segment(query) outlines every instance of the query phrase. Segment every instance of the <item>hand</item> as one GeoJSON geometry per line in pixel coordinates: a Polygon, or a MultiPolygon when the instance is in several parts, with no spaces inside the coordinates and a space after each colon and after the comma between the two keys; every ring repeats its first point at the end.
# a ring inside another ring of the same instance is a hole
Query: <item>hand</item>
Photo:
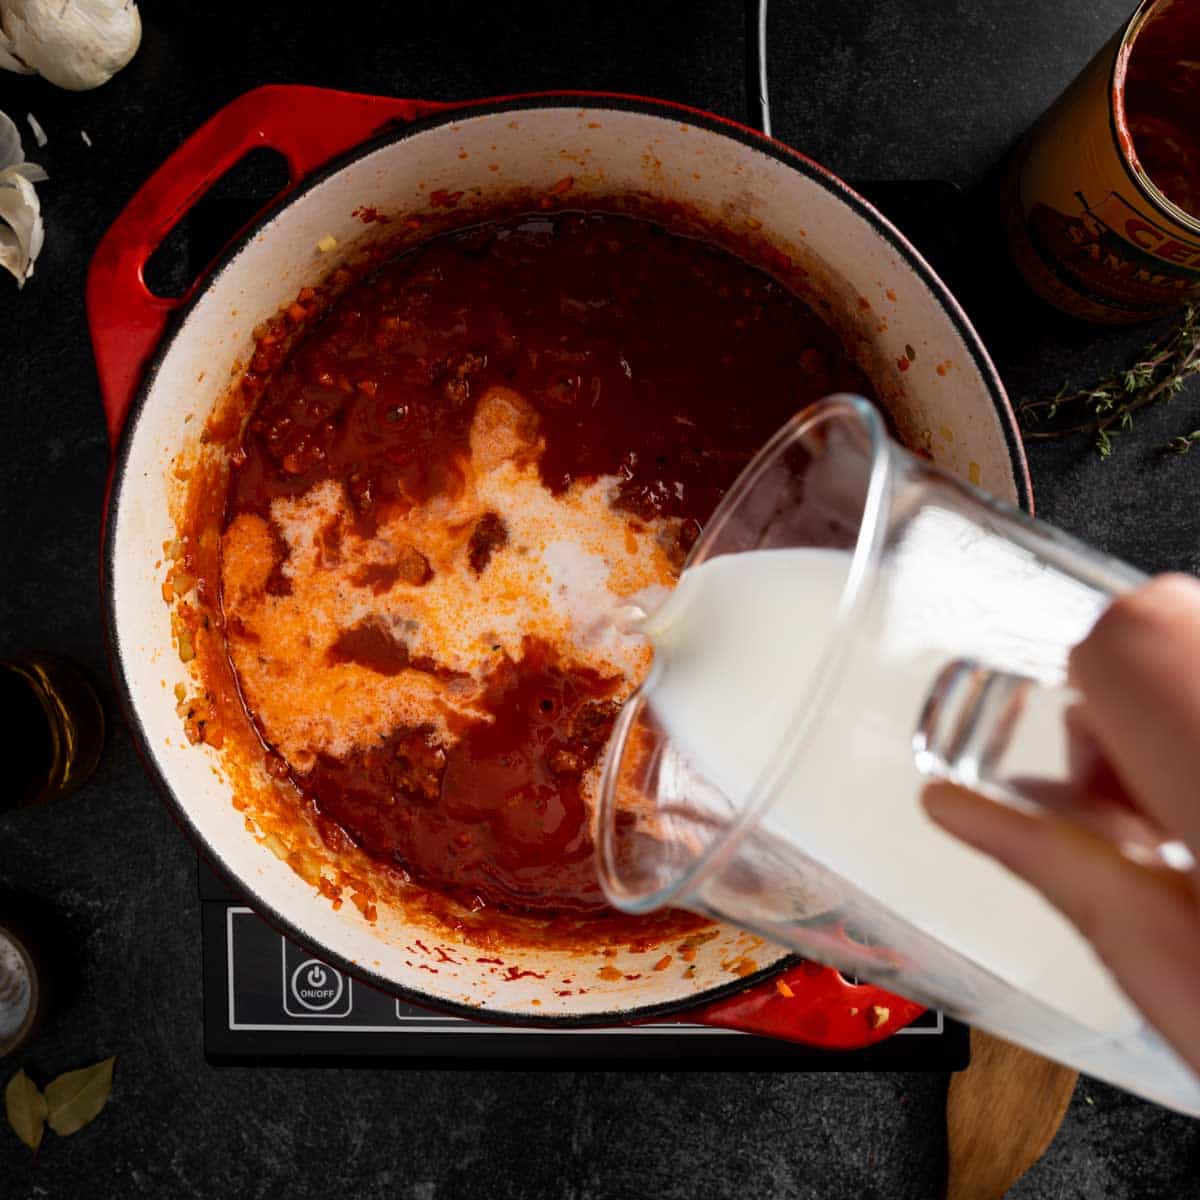
{"type": "Polygon", "coordinates": [[[1089,940],[1132,1001],[1192,1067],[1200,1072],[1200,870],[1178,871],[1136,847],[1178,840],[1200,861],[1200,583],[1184,576],[1162,576],[1114,602],[1070,659],[1070,681],[1082,697],[1069,722],[1080,749],[1080,794],[1070,809],[1032,814],[1003,806],[946,783],[930,784],[923,797],[928,814],[944,829],[997,860],[1042,892],[1089,940]]]}

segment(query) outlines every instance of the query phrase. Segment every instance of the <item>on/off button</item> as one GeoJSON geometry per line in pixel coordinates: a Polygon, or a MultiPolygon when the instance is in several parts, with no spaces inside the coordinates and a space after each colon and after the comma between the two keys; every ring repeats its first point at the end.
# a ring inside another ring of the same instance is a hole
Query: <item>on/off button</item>
{"type": "Polygon", "coordinates": [[[291,973],[288,990],[289,994],[285,996],[285,1008],[291,1015],[320,1014],[331,1016],[346,1016],[349,1011],[348,983],[340,972],[317,959],[310,958],[300,963],[291,973]],[[303,1011],[296,1013],[291,1010],[288,1000],[293,1002],[303,1011]]]}

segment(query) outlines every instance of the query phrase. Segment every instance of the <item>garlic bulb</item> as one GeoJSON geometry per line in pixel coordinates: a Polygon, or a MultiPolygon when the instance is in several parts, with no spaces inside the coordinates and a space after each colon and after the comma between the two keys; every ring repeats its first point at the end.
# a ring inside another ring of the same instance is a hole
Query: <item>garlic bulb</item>
{"type": "Polygon", "coordinates": [[[67,90],[87,90],[102,85],[131,60],[140,45],[141,21],[135,0],[0,0],[0,68],[26,73],[38,73],[52,83],[67,90]]]}
{"type": "Polygon", "coordinates": [[[21,287],[33,273],[34,263],[42,247],[44,232],[39,203],[33,184],[46,179],[48,174],[39,166],[25,161],[20,134],[14,122],[0,111],[0,265],[14,276],[21,287]]]}

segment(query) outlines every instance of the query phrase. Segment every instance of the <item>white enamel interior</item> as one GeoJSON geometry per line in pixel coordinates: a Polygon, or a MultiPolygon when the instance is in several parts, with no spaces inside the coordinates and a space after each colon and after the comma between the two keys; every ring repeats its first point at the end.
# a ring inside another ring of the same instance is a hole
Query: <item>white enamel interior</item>
{"type": "MultiPolygon", "coordinates": [[[[414,934],[382,911],[377,928],[367,924],[349,902],[339,912],[247,833],[213,751],[186,745],[170,689],[185,678],[171,641],[167,607],[161,600],[161,546],[175,535],[168,513],[168,465],[194,434],[250,347],[253,328],[330,269],[332,256],[317,252],[317,241],[331,233],[344,249],[364,232],[353,210],[366,204],[386,213],[424,209],[432,191],[481,189],[463,201],[484,203],[518,188],[546,188],[570,174],[576,189],[606,194],[636,191],[690,203],[735,229],[751,228],[805,259],[816,281],[858,325],[867,365],[906,429],[927,431],[933,457],[961,475],[975,475],[994,495],[1015,502],[1017,489],[1000,419],[977,362],[940,301],[894,246],[826,184],[761,150],[697,124],[645,111],[547,106],[468,115],[404,137],[351,162],[284,206],[206,286],[165,353],[128,437],[119,502],[110,522],[110,573],[116,646],[129,691],[153,761],[209,854],[235,876],[261,907],[279,914],[317,948],[405,989],[530,1020],[572,1014],[623,1014],[734,982],[727,965],[746,945],[733,930],[701,949],[690,980],[678,968],[655,973],[650,967],[663,953],[622,954],[617,966],[641,979],[606,982],[597,976],[598,962],[542,952],[506,952],[505,960],[546,976],[504,980],[448,935],[439,940],[457,966],[413,953],[414,934]],[[589,990],[556,998],[556,981],[568,977],[589,990]],[[894,364],[914,348],[916,359],[902,375],[894,364]]],[[[752,956],[764,968],[780,954],[765,946],[752,956]]]]}

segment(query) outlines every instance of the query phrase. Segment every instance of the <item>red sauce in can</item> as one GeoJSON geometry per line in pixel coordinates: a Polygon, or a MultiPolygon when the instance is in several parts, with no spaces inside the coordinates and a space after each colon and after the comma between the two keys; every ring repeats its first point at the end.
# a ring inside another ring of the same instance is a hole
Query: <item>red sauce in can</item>
{"type": "Polygon", "coordinates": [[[1200,9],[1193,3],[1178,2],[1161,6],[1139,32],[1131,48],[1124,88],[1125,114],[1136,161],[1163,194],[1186,213],[1200,220],[1200,9]]]}

